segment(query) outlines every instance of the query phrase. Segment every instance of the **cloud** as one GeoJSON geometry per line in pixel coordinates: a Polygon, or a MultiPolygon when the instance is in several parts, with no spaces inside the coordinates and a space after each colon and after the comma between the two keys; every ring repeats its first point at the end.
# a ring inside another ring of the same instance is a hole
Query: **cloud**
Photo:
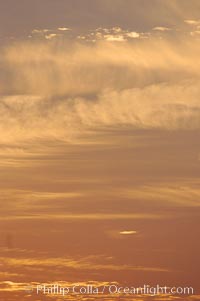
{"type": "Polygon", "coordinates": [[[121,231],[120,234],[123,235],[130,235],[137,234],[137,231],[125,230],[126,231],[121,231]]]}
{"type": "MultiPolygon", "coordinates": [[[[46,298],[54,300],[59,301],[64,298],[62,288],[67,288],[72,289],[75,286],[85,287],[85,288],[89,287],[98,288],[100,293],[105,289],[105,293],[102,295],[101,293],[101,300],[104,301],[109,300],[114,301],[119,299],[119,294],[109,294],[108,289],[111,285],[115,285],[117,288],[121,287],[119,283],[114,281],[110,282],[102,281],[86,281],[72,282],[66,281],[36,282],[22,282],[6,281],[2,281],[0,284],[0,291],[6,293],[5,297],[12,298],[19,299],[23,301],[28,300],[35,300],[35,296],[38,285],[42,286],[46,285],[47,288],[51,289],[52,293],[45,297],[46,298]],[[24,296],[24,292],[27,294],[24,296]]],[[[146,294],[142,294],[141,287],[130,285],[130,289],[132,290],[132,294],[134,294],[134,300],[139,301],[143,300],[146,301],[179,301],[183,300],[182,296],[177,296],[166,294],[158,294],[154,295],[146,294]]],[[[78,300],[83,301],[90,299],[94,301],[94,294],[89,295],[78,293],[78,300]]],[[[187,301],[199,300],[200,295],[189,295],[185,294],[184,300],[187,301]]],[[[73,294],[71,289],[70,291],[67,295],[67,299],[72,301],[77,300],[77,294],[73,294]]],[[[42,301],[44,296],[42,290],[38,296],[37,301],[42,301]]],[[[128,298],[122,294],[120,300],[124,301],[128,298]]]]}
{"type": "Polygon", "coordinates": [[[45,38],[48,40],[50,40],[58,36],[58,34],[52,33],[51,34],[45,35],[45,38]]]}
{"type": "MultiPolygon", "coordinates": [[[[34,139],[58,139],[70,142],[75,140],[83,134],[88,134],[97,130],[109,127],[119,128],[123,125],[131,129],[137,129],[192,130],[200,128],[200,112],[199,95],[200,71],[199,57],[200,44],[197,39],[180,37],[179,42],[169,39],[152,38],[147,40],[133,39],[135,42],[127,42],[120,43],[101,41],[94,44],[89,44],[65,41],[51,41],[55,34],[49,34],[49,41],[43,42],[34,41],[17,43],[1,51],[2,79],[1,83],[0,110],[1,117],[0,130],[2,142],[6,143],[34,139]]],[[[117,35],[121,36],[121,28],[115,28],[117,35]]]]}
{"type": "Polygon", "coordinates": [[[170,31],[171,29],[167,27],[159,26],[158,27],[154,27],[153,30],[156,31],[162,31],[160,32],[170,31]]]}
{"type": "Polygon", "coordinates": [[[175,206],[196,207],[196,208],[200,206],[200,201],[199,203],[200,196],[199,183],[187,183],[176,181],[176,184],[170,183],[165,183],[153,185],[146,186],[142,186],[131,190],[129,189],[119,192],[118,190],[118,195],[121,195],[121,197],[125,197],[132,199],[132,201],[137,198],[137,201],[146,202],[146,206],[153,203],[159,203],[159,207],[165,206],[168,204],[174,204],[175,206]]]}
{"type": "Polygon", "coordinates": [[[116,42],[121,42],[125,41],[125,37],[124,39],[123,35],[105,35],[104,38],[108,41],[112,41],[113,42],[118,41],[116,42]]]}
{"type": "Polygon", "coordinates": [[[185,20],[184,22],[189,25],[200,25],[200,20],[185,20]]]}
{"type": "Polygon", "coordinates": [[[169,270],[165,268],[153,267],[136,266],[126,265],[119,265],[115,263],[109,263],[107,258],[104,258],[104,256],[91,256],[84,258],[80,259],[66,258],[56,257],[58,258],[8,258],[0,257],[2,263],[9,267],[13,267],[13,269],[18,267],[23,268],[31,268],[32,266],[42,268],[50,267],[53,268],[71,268],[79,270],[96,270],[131,271],[138,271],[161,272],[169,272],[169,270]]]}
{"type": "Polygon", "coordinates": [[[64,27],[57,27],[59,28],[49,29],[33,29],[28,37],[30,38],[39,39],[39,40],[43,39],[50,40],[54,38],[64,36],[65,33],[71,30],[70,28],[64,27]]]}
{"type": "MultiPolygon", "coordinates": [[[[131,214],[133,213],[127,214],[129,213],[115,214],[101,214],[97,213],[91,214],[93,213],[85,214],[86,213],[80,214],[63,214],[56,212],[58,213],[48,214],[50,213],[44,214],[43,210],[41,213],[37,213],[33,214],[29,211],[24,210],[24,214],[22,214],[22,208],[20,208],[20,215],[9,215],[1,216],[1,220],[3,221],[15,220],[13,221],[19,220],[23,221],[24,220],[43,220],[41,221],[50,220],[63,220],[76,221],[80,220],[85,221],[102,221],[111,220],[115,221],[124,220],[146,220],[154,220],[158,219],[159,220],[164,218],[164,213],[163,215],[159,214],[144,213],[144,214],[139,213],[131,214]]],[[[165,215],[165,219],[170,217],[165,215]]],[[[6,213],[10,212],[8,210],[6,213]]]]}
{"type": "MultiPolygon", "coordinates": [[[[34,290],[33,291],[32,293],[36,290],[37,286],[37,285],[41,285],[52,286],[57,285],[63,287],[73,287],[76,285],[85,286],[92,285],[99,288],[104,286],[107,285],[111,285],[111,283],[107,282],[93,281],[73,283],[74,282],[58,281],[52,281],[51,283],[47,282],[43,283],[35,282],[21,282],[5,281],[1,281],[0,284],[0,291],[7,291],[12,292],[21,291],[25,292],[24,291],[29,288],[34,290]]],[[[116,282],[112,282],[112,285],[113,284],[117,284],[116,282]]],[[[55,299],[55,296],[52,296],[52,298],[54,297],[55,299]]],[[[70,300],[72,300],[71,297],[70,300]]]]}
{"type": "Polygon", "coordinates": [[[127,37],[132,38],[139,38],[140,36],[141,35],[137,32],[127,32],[126,35],[127,37]]]}
{"type": "Polygon", "coordinates": [[[196,30],[189,33],[193,36],[198,35],[200,34],[200,30],[196,30]]]}
{"type": "Polygon", "coordinates": [[[71,28],[63,27],[59,27],[58,30],[61,31],[69,31],[70,29],[71,28]]]}
{"type": "Polygon", "coordinates": [[[41,34],[46,33],[50,31],[49,29],[36,29],[32,30],[32,33],[35,34],[41,34]]]}
{"type": "Polygon", "coordinates": [[[2,142],[7,143],[28,140],[37,138],[50,139],[58,139],[71,142],[76,141],[80,135],[90,133],[90,131],[108,127],[114,127],[118,128],[122,125],[133,129],[162,129],[169,130],[182,129],[191,130],[200,128],[200,107],[198,101],[199,81],[189,83],[185,82],[175,86],[163,84],[148,86],[141,89],[139,88],[129,89],[122,91],[108,91],[98,95],[96,100],[91,101],[84,97],[78,97],[66,98],[54,100],[42,98],[37,99],[29,96],[25,96],[5,97],[1,99],[1,105],[2,123],[0,127],[2,142]],[[112,111],[108,108],[112,107],[112,111]]]}
{"type": "Polygon", "coordinates": [[[133,31],[126,30],[119,27],[114,27],[110,28],[98,28],[94,31],[90,31],[90,33],[85,35],[86,36],[81,35],[77,37],[80,39],[84,39],[87,41],[94,41],[92,42],[100,41],[119,42],[124,42],[129,40],[138,38],[143,36],[145,34],[141,34],[137,32],[133,31]]]}

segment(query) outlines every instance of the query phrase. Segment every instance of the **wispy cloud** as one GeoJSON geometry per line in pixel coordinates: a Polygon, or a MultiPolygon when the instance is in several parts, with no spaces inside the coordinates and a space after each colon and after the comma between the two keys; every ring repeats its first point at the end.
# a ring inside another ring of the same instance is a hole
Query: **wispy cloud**
{"type": "MultiPolygon", "coordinates": [[[[9,75],[2,80],[1,94],[17,94],[13,96],[1,96],[0,109],[2,120],[0,126],[1,138],[5,143],[36,138],[53,138],[69,141],[89,131],[105,127],[125,125],[133,129],[200,129],[199,83],[200,79],[198,53],[200,46],[198,39],[183,38],[177,43],[167,40],[152,39],[133,43],[126,42],[121,44],[102,42],[92,45],[86,45],[74,43],[68,44],[47,43],[32,41],[28,43],[17,44],[7,49],[5,54],[1,57],[2,64],[9,75]]],[[[114,30],[121,36],[119,29],[114,30]]],[[[128,36],[137,34],[129,32],[128,36]]],[[[49,38],[54,37],[51,33],[49,38]]]]}
{"type": "Polygon", "coordinates": [[[58,30],[61,31],[69,31],[70,29],[71,28],[63,27],[59,27],[58,30]]]}
{"type": "Polygon", "coordinates": [[[54,33],[50,33],[52,34],[45,35],[45,38],[48,40],[50,40],[58,36],[58,34],[54,33]]]}
{"type": "Polygon", "coordinates": [[[170,31],[171,29],[167,27],[161,26],[156,26],[158,27],[154,27],[153,30],[156,31],[162,31],[160,32],[170,31]]]}
{"type": "Polygon", "coordinates": [[[107,262],[98,263],[99,259],[99,256],[95,257],[87,257],[79,260],[71,258],[68,259],[64,258],[9,258],[5,258],[1,257],[1,262],[8,266],[8,269],[11,265],[14,268],[18,267],[23,268],[27,267],[29,269],[31,266],[43,268],[49,267],[50,268],[71,268],[81,270],[103,270],[124,271],[122,270],[129,271],[138,271],[161,272],[169,272],[169,270],[164,268],[154,267],[135,266],[127,265],[119,265],[115,263],[111,263],[107,262]]]}
{"type": "Polygon", "coordinates": [[[137,234],[137,231],[127,230],[123,230],[125,231],[121,231],[120,234],[123,235],[130,235],[137,234]]]}
{"type": "Polygon", "coordinates": [[[200,25],[200,20],[193,20],[189,19],[191,20],[185,20],[185,23],[191,25],[200,25]]]}

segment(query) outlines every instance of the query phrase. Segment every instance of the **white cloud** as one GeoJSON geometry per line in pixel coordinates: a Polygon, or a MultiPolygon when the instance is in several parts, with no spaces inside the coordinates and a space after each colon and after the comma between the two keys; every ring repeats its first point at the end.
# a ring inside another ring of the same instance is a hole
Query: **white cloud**
{"type": "Polygon", "coordinates": [[[105,35],[104,38],[108,41],[117,42],[121,42],[125,41],[125,39],[123,35],[105,35]]]}
{"type": "Polygon", "coordinates": [[[61,31],[69,31],[70,29],[71,28],[63,27],[59,27],[58,30],[61,31]]]}
{"type": "Polygon", "coordinates": [[[185,20],[184,22],[189,25],[200,25],[200,20],[185,20]]]}
{"type": "Polygon", "coordinates": [[[137,231],[125,230],[126,231],[121,231],[120,234],[123,235],[130,235],[137,234],[137,231]]]}
{"type": "Polygon", "coordinates": [[[123,32],[122,28],[118,27],[113,27],[112,30],[117,33],[123,32]]]}
{"type": "Polygon", "coordinates": [[[138,38],[142,35],[140,33],[133,31],[131,31],[125,30],[119,27],[115,27],[111,28],[99,28],[94,31],[91,32],[85,36],[84,36],[86,40],[90,41],[94,41],[103,40],[114,42],[124,42],[128,40],[129,39],[133,39],[138,38]]]}
{"type": "Polygon", "coordinates": [[[41,34],[46,33],[50,31],[49,29],[35,29],[31,32],[34,34],[41,34]]]}
{"type": "Polygon", "coordinates": [[[127,32],[126,35],[127,37],[132,38],[139,38],[140,36],[140,34],[136,32],[127,32]]]}
{"type": "Polygon", "coordinates": [[[162,31],[160,32],[170,31],[171,29],[167,27],[159,26],[158,27],[154,27],[153,30],[156,31],[162,31]]]}
{"type": "Polygon", "coordinates": [[[58,36],[58,35],[54,33],[50,33],[52,34],[45,35],[45,38],[48,40],[50,40],[58,36]]]}

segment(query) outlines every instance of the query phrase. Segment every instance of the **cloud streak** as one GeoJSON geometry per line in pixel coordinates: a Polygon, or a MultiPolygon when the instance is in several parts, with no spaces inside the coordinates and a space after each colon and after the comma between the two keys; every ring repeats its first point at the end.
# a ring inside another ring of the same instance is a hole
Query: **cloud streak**
{"type": "Polygon", "coordinates": [[[111,42],[98,42],[94,45],[72,42],[38,42],[34,41],[18,43],[4,50],[1,60],[3,68],[0,105],[1,120],[0,125],[0,131],[3,142],[24,141],[37,138],[49,138],[72,141],[82,134],[105,128],[126,126],[133,129],[158,129],[171,130],[184,129],[191,130],[200,128],[199,82],[200,78],[198,54],[200,46],[199,39],[181,37],[178,43],[172,40],[155,38],[141,41],[119,43],[111,42]]]}

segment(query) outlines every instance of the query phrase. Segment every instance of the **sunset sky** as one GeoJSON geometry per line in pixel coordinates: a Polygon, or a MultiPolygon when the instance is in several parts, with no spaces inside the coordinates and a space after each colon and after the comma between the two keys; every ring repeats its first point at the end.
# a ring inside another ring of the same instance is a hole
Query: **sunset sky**
{"type": "Polygon", "coordinates": [[[139,287],[143,285],[177,287],[193,287],[196,295],[184,296],[160,295],[155,297],[140,295],[136,296],[112,295],[99,296],[69,295],[65,300],[99,300],[103,301],[120,300],[178,300],[191,301],[200,299],[200,146],[200,0],[5,0],[0,1],[0,301],[26,301],[64,300],[58,296],[36,295],[34,290],[37,284],[54,283],[71,286],[75,283],[82,285],[92,283],[98,287],[115,283],[120,286],[139,287]],[[34,292],[27,292],[27,287],[32,287],[34,292]]]}

